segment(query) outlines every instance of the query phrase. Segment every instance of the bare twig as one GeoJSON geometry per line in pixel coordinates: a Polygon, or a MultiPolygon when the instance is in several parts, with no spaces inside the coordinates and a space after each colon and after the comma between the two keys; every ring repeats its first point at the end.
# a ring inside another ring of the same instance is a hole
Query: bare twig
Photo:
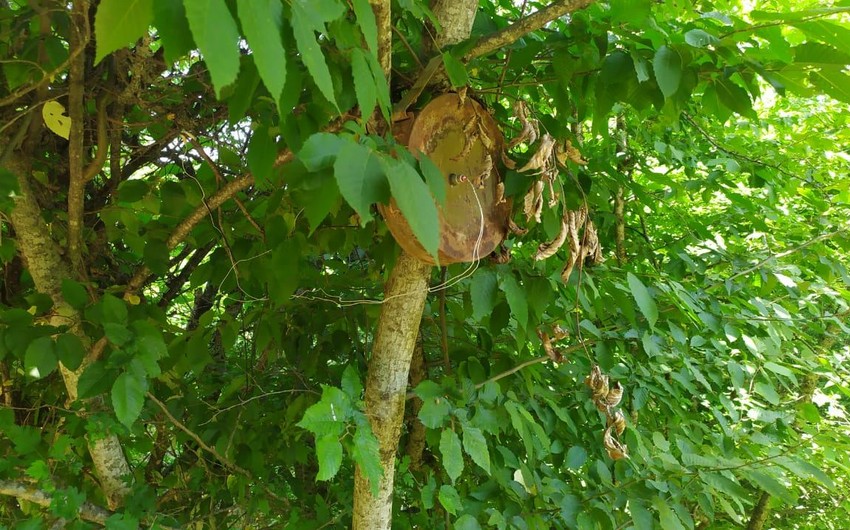
{"type": "MultiPolygon", "coordinates": [[[[69,152],[68,221],[68,250],[73,274],[78,278],[83,277],[85,268],[82,257],[82,229],[84,210],[84,196],[86,181],[84,174],[84,127],[85,111],[84,104],[85,82],[85,55],[81,52],[75,55],[70,64],[69,79],[68,115],[70,119],[69,152]]],[[[88,14],[88,1],[82,0],[73,3],[71,15],[70,44],[72,50],[85,49],[89,39],[88,14]]]]}

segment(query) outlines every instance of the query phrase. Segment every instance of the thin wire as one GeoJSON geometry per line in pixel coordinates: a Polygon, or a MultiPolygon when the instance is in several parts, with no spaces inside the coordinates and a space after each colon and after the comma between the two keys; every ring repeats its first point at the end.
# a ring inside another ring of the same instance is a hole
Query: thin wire
{"type": "MultiPolygon", "coordinates": [[[[480,219],[478,236],[473,247],[473,260],[467,268],[457,276],[441,284],[427,288],[430,294],[453,286],[472,275],[477,269],[480,262],[480,250],[483,239],[485,221],[482,203],[471,180],[467,180],[475,197],[479,212],[480,219]]],[[[292,298],[329,302],[335,304],[339,307],[349,307],[359,305],[380,305],[392,299],[414,295],[415,291],[401,293],[382,299],[363,299],[345,300],[340,296],[332,295],[321,289],[310,289],[310,293],[320,293],[325,296],[316,296],[301,294],[294,294],[292,298]]]]}

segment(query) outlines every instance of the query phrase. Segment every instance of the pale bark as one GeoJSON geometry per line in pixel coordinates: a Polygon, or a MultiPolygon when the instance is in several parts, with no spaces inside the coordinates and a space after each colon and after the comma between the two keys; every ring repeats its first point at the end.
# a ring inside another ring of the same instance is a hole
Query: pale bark
{"type": "Polygon", "coordinates": [[[365,388],[365,408],[380,448],[380,458],[383,471],[377,495],[373,495],[368,480],[358,467],[355,479],[353,526],[354,530],[389,530],[391,526],[395,462],[403,418],[409,369],[427,293],[431,267],[402,252],[391,274],[385,289],[385,298],[378,324],[365,388]]]}
{"type": "MultiPolygon", "coordinates": [[[[42,490],[34,488],[26,484],[14,481],[0,480],[0,495],[9,496],[41,506],[46,508],[50,506],[53,499],[52,495],[42,490]]],[[[90,503],[86,502],[79,507],[78,513],[81,519],[99,524],[104,525],[112,513],[100,507],[90,503]]]]}
{"type": "MultiPolygon", "coordinates": [[[[27,268],[38,291],[50,296],[54,304],[54,311],[49,324],[56,326],[66,326],[86,344],[90,342],[80,327],[81,315],[65,301],[61,291],[62,280],[70,277],[70,270],[63,260],[58,247],[52,238],[49,229],[33,196],[29,181],[30,168],[13,154],[8,167],[17,177],[20,192],[14,196],[15,204],[10,217],[15,230],[18,248],[27,264],[27,268]]],[[[108,435],[102,438],[89,441],[89,449],[94,466],[110,508],[120,506],[129,490],[124,478],[131,476],[129,466],[116,435],[108,435]]],[[[59,368],[67,390],[69,401],[75,401],[78,397],[77,387],[79,378],[87,366],[85,362],[76,370],[71,370],[60,363],[59,368]]]]}
{"type": "Polygon", "coordinates": [[[444,46],[459,43],[469,37],[478,7],[478,0],[435,0],[432,5],[432,11],[435,15],[441,27],[435,39],[435,43],[438,50],[444,46]]]}
{"type": "Polygon", "coordinates": [[[763,491],[752,513],[749,521],[747,525],[747,530],[762,530],[769,514],[769,507],[770,495],[766,492],[763,491]]]}

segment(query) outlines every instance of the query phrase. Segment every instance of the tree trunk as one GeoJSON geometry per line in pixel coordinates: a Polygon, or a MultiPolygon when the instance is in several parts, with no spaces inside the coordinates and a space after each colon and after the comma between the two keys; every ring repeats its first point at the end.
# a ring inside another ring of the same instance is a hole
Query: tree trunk
{"type": "Polygon", "coordinates": [[[378,495],[372,495],[369,482],[358,467],[356,474],[354,497],[353,526],[354,530],[390,530],[391,524],[395,462],[404,412],[409,368],[427,293],[431,267],[402,252],[391,274],[385,290],[385,301],[382,306],[367,377],[365,395],[365,406],[374,434],[378,438],[383,475],[378,486],[378,495]]]}
{"type": "MultiPolygon", "coordinates": [[[[50,324],[54,326],[66,326],[87,345],[91,344],[80,325],[82,315],[65,301],[61,291],[62,280],[70,277],[70,271],[50,233],[49,229],[33,196],[29,181],[30,167],[13,153],[7,168],[16,174],[20,191],[15,197],[15,205],[10,216],[16,234],[18,249],[27,263],[27,268],[38,291],[50,296],[54,305],[50,324]]],[[[88,442],[88,446],[97,475],[110,508],[114,508],[122,504],[123,499],[129,490],[125,482],[125,477],[130,476],[130,469],[117,437],[111,434],[88,442]]],[[[75,401],[78,397],[77,386],[79,378],[88,364],[84,361],[77,370],[71,370],[60,363],[59,368],[65,384],[69,401],[75,401]]]]}

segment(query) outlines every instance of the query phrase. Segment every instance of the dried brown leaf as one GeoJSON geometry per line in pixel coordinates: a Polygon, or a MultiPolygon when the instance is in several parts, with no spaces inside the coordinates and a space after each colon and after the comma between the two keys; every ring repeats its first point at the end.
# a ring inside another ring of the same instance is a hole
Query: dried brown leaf
{"type": "Polygon", "coordinates": [[[624,413],[620,410],[615,411],[615,412],[608,416],[607,423],[607,427],[613,427],[618,437],[622,435],[626,427],[626,423],[624,413]]]}
{"type": "Polygon", "coordinates": [[[523,211],[525,214],[528,221],[533,217],[539,224],[541,222],[541,218],[543,202],[543,193],[544,184],[542,180],[537,180],[524,198],[524,206],[523,211]]]}
{"type": "Polygon", "coordinates": [[[567,236],[568,230],[566,221],[562,219],[559,233],[552,241],[540,244],[534,258],[536,260],[541,260],[546,259],[554,255],[563,245],[567,236]]]}
{"type": "Polygon", "coordinates": [[[523,228],[519,227],[511,217],[508,222],[508,228],[511,233],[520,236],[527,234],[528,230],[523,228]]]}
{"type": "Polygon", "coordinates": [[[545,170],[549,163],[555,143],[555,141],[553,137],[547,133],[543,135],[537,150],[525,166],[524,166],[517,171],[522,172],[526,172],[534,170],[545,170]]]}
{"type": "Polygon", "coordinates": [[[603,445],[611,459],[616,460],[628,458],[628,454],[627,447],[618,441],[612,436],[611,432],[615,425],[610,425],[605,431],[603,437],[603,445]]]}

